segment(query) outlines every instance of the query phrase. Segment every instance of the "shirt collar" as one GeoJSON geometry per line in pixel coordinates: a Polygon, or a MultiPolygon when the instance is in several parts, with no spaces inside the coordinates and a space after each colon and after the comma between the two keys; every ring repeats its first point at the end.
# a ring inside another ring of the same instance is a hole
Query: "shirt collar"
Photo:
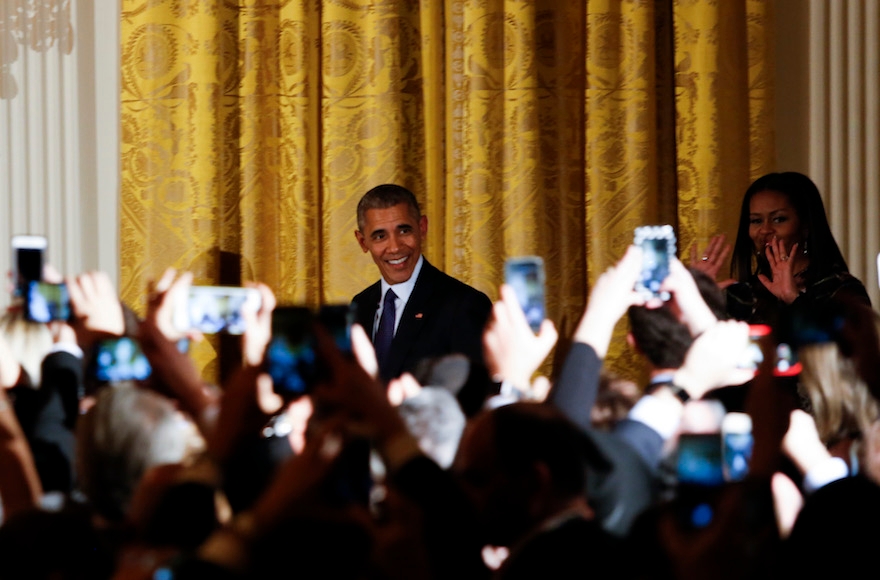
{"type": "Polygon", "coordinates": [[[381,278],[381,297],[384,297],[388,289],[392,289],[399,300],[406,304],[413,290],[423,265],[424,259],[423,255],[420,255],[412,274],[408,280],[404,282],[392,285],[388,284],[384,278],[381,278]]]}

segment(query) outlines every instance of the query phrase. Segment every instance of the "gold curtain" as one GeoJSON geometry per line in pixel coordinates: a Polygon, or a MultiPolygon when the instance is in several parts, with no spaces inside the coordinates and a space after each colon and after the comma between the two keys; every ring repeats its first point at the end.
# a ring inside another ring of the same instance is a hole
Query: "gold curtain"
{"type": "MultiPolygon", "coordinates": [[[[681,254],[717,232],[734,233],[735,209],[749,180],[772,167],[772,63],[768,56],[769,0],[586,0],[429,0],[219,0],[214,2],[123,0],[121,271],[123,300],[142,311],[147,282],[169,266],[195,271],[197,283],[235,283],[255,279],[269,283],[282,302],[344,302],[379,276],[354,239],[356,202],[367,189],[382,182],[398,182],[415,191],[430,222],[425,254],[434,264],[496,298],[505,256],[541,254],[547,263],[549,315],[568,332],[586,303],[590,283],[622,254],[637,224],[670,223],[676,226],[681,254]]],[[[611,369],[632,376],[640,366],[619,340],[609,359],[611,369]]],[[[197,353],[206,363],[214,356],[212,344],[197,353]]]]}

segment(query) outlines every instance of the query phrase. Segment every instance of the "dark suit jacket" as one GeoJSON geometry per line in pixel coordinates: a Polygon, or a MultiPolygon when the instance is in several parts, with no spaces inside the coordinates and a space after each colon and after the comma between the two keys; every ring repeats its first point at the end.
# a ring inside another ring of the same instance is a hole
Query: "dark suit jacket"
{"type": "MultiPolygon", "coordinates": [[[[388,366],[380,371],[384,380],[395,378],[405,372],[414,372],[420,360],[456,353],[466,354],[474,364],[483,365],[482,344],[482,334],[492,308],[491,302],[485,294],[451,277],[430,264],[426,259],[403,313],[392,343],[388,366]]],[[[377,282],[354,297],[352,301],[356,306],[356,321],[372,336],[375,317],[381,298],[381,281],[377,282]]]]}
{"type": "MultiPolygon", "coordinates": [[[[617,433],[601,431],[593,428],[590,413],[597,397],[602,361],[591,346],[583,343],[574,343],[565,357],[561,371],[548,395],[547,402],[561,410],[570,420],[576,424],[593,444],[601,456],[587,460],[587,495],[596,512],[596,516],[603,529],[619,537],[626,536],[636,518],[654,502],[656,491],[655,477],[650,467],[630,440],[617,433]]],[[[653,433],[659,439],[659,434],[653,433]]]]}

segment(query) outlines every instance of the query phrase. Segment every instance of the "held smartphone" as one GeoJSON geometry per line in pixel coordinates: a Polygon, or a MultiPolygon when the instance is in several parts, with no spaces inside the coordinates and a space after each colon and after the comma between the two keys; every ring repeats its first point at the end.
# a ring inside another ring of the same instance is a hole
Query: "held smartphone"
{"type": "Polygon", "coordinates": [[[514,290],[528,322],[533,331],[537,333],[546,315],[545,290],[546,283],[543,258],[536,256],[509,257],[505,263],[505,283],[514,290]]]}
{"type": "Polygon", "coordinates": [[[354,305],[350,303],[342,304],[327,304],[323,305],[319,308],[317,317],[318,321],[332,337],[336,345],[343,354],[347,356],[353,356],[351,341],[351,327],[354,322],[356,313],[354,305]]]}
{"type": "Polygon", "coordinates": [[[676,464],[677,481],[675,503],[675,510],[680,524],[686,529],[702,529],[711,523],[715,514],[718,493],[725,483],[722,459],[722,438],[719,432],[712,433],[683,433],[679,435],[676,464]]]}
{"type": "Polygon", "coordinates": [[[676,465],[678,483],[710,487],[721,485],[724,481],[722,462],[722,442],[721,433],[683,433],[679,435],[676,465]]]}
{"type": "Polygon", "coordinates": [[[106,381],[145,380],[151,375],[152,369],[138,342],[130,337],[120,337],[99,341],[96,345],[90,370],[92,377],[99,381],[106,381]]]}
{"type": "Polygon", "coordinates": [[[173,319],[175,328],[182,333],[194,329],[206,334],[225,332],[229,334],[242,334],[246,328],[242,313],[245,308],[255,312],[259,309],[261,301],[259,292],[256,288],[217,286],[191,286],[187,295],[178,300],[174,306],[173,319]]]}
{"type": "MultiPolygon", "coordinates": [[[[756,324],[749,326],[749,347],[744,360],[740,362],[739,367],[757,372],[763,358],[763,353],[761,349],[760,341],[772,331],[768,325],[756,324]]],[[[774,376],[794,376],[800,373],[802,366],[798,361],[794,350],[791,345],[785,342],[780,342],[776,348],[776,362],[773,372],[774,376]]]]}
{"type": "Polygon", "coordinates": [[[747,476],[753,446],[752,423],[751,418],[748,414],[739,412],[727,412],[724,417],[721,425],[723,472],[724,480],[729,482],[740,481],[747,476]]]}
{"type": "Polygon", "coordinates": [[[11,255],[12,278],[14,286],[14,295],[19,296],[24,294],[26,283],[32,281],[41,281],[43,268],[48,242],[46,236],[36,235],[16,235],[11,238],[12,257],[11,255]]]}
{"type": "Polygon", "coordinates": [[[635,287],[636,291],[643,295],[646,299],[659,298],[664,301],[670,298],[669,293],[661,290],[662,283],[669,274],[671,257],[675,256],[677,252],[675,232],[671,225],[659,225],[655,226],[641,226],[634,229],[634,244],[641,247],[643,252],[643,258],[641,271],[635,287]]]}
{"type": "Polygon", "coordinates": [[[24,286],[24,309],[25,319],[31,322],[42,323],[47,323],[58,320],[65,321],[71,319],[71,309],[68,290],[66,284],[53,284],[32,280],[24,286]]]}
{"type": "Polygon", "coordinates": [[[319,377],[319,366],[313,327],[315,316],[310,308],[303,306],[281,306],[274,309],[272,313],[272,337],[266,351],[266,363],[268,372],[273,381],[274,391],[286,400],[292,400],[310,392],[319,377]]]}

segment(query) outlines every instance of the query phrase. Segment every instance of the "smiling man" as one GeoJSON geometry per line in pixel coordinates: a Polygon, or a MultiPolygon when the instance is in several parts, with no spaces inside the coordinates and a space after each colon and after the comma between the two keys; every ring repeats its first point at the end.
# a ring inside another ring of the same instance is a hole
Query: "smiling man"
{"type": "Polygon", "coordinates": [[[422,254],[421,245],[427,234],[428,219],[421,214],[415,195],[403,186],[384,184],[371,189],[360,200],[357,210],[358,229],[355,235],[363,251],[370,253],[380,272],[382,278],[352,299],[357,308],[357,321],[372,338],[376,349],[381,378],[386,381],[395,378],[404,372],[414,372],[421,360],[457,353],[467,355],[474,368],[483,368],[482,347],[482,333],[492,307],[491,302],[485,294],[447,275],[429,263],[422,254]]]}

